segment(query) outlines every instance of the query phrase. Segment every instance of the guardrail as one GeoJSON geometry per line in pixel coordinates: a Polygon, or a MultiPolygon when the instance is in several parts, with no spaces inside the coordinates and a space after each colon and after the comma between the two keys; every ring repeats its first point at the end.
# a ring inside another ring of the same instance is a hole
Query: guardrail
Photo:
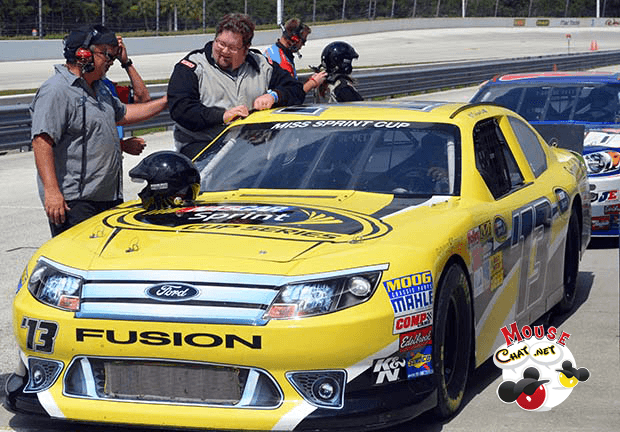
{"type": "MultiPolygon", "coordinates": [[[[603,66],[620,64],[620,51],[596,51],[585,53],[470,62],[455,62],[422,66],[412,66],[381,68],[355,71],[353,75],[357,82],[356,87],[365,99],[401,96],[419,92],[477,84],[498,74],[510,73],[561,70],[580,70],[603,66]]],[[[12,149],[30,150],[30,119],[27,102],[13,105],[0,106],[0,153],[12,149]]],[[[130,132],[141,129],[160,127],[169,127],[174,124],[166,110],[150,120],[125,127],[126,131],[130,132]]],[[[161,97],[167,89],[165,85],[148,86],[153,97],[161,97]]],[[[300,74],[299,78],[303,80],[311,74],[300,74]]],[[[306,99],[306,103],[312,103],[310,94],[306,99]]]]}

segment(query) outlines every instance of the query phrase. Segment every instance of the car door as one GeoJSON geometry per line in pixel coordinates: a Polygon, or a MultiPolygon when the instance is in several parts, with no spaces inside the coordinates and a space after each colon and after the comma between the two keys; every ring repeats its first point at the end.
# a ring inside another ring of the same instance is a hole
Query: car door
{"type": "MultiPolygon", "coordinates": [[[[550,187],[537,180],[546,170],[546,154],[537,153],[538,158],[533,165],[524,166],[523,152],[519,149],[519,157],[515,157],[515,135],[507,117],[492,117],[478,122],[473,130],[474,148],[477,168],[493,197],[491,223],[493,234],[493,246],[490,255],[491,282],[490,287],[491,291],[501,288],[513,294],[504,296],[514,301],[510,318],[520,322],[527,323],[544,313],[546,306],[546,285],[550,258],[549,254],[552,223],[552,206],[553,192],[550,187]]],[[[533,136],[537,141],[537,136],[525,125],[533,136]]]]}

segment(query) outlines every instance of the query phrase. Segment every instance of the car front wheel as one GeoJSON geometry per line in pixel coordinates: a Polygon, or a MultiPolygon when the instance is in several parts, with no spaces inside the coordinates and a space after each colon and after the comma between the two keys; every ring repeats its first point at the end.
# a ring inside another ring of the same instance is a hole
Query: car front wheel
{"type": "Polygon", "coordinates": [[[452,264],[441,278],[435,303],[435,315],[433,327],[433,362],[434,372],[438,393],[438,403],[435,409],[435,414],[442,418],[450,417],[460,409],[464,395],[470,368],[472,348],[472,315],[470,289],[466,275],[461,266],[457,264],[452,264]]]}

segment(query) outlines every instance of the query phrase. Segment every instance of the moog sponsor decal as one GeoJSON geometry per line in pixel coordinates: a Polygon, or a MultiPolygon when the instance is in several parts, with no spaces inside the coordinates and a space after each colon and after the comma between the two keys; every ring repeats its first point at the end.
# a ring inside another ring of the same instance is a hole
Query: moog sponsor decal
{"type": "Polygon", "coordinates": [[[400,316],[432,307],[433,293],[433,284],[431,270],[405,276],[382,282],[385,288],[391,301],[395,316],[400,316]]]}

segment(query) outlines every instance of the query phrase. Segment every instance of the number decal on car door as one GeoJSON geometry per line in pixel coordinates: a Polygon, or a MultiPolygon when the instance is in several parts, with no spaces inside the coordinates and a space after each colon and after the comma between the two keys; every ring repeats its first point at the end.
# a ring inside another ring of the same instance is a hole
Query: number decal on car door
{"type": "Polygon", "coordinates": [[[520,292],[518,302],[518,313],[525,310],[543,295],[545,283],[551,230],[552,211],[550,202],[546,199],[541,199],[513,212],[512,249],[521,249],[517,254],[521,259],[520,282],[520,292]]]}

